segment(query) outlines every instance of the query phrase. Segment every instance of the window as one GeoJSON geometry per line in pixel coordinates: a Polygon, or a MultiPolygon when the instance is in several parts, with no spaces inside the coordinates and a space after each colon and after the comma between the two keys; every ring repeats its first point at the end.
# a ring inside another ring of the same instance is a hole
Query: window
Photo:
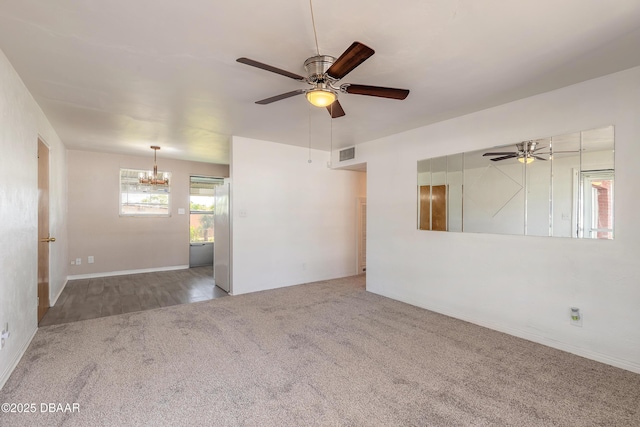
{"type": "MultiPolygon", "coordinates": [[[[144,184],[140,183],[140,177],[150,173],[146,170],[126,169],[120,169],[120,216],[142,216],[146,217],[159,216],[170,216],[170,188],[169,184],[163,185],[144,184]]],[[[166,172],[158,172],[158,176],[170,178],[170,174],[166,172]]]]}
{"type": "Polygon", "coordinates": [[[223,179],[199,176],[192,176],[190,179],[190,243],[206,243],[214,241],[214,221],[215,187],[223,183],[223,179]]]}

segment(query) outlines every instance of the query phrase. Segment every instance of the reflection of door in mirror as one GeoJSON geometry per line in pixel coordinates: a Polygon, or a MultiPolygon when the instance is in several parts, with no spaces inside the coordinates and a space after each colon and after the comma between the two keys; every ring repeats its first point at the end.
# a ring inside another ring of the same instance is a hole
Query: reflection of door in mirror
{"type": "Polygon", "coordinates": [[[613,239],[613,203],[614,195],[613,191],[614,177],[613,171],[607,170],[598,170],[594,171],[585,171],[581,172],[582,202],[582,236],[579,237],[598,239],[613,239]]]}
{"type": "Polygon", "coordinates": [[[425,185],[420,187],[420,219],[419,230],[447,231],[446,215],[446,185],[441,185],[433,186],[425,185]]]}

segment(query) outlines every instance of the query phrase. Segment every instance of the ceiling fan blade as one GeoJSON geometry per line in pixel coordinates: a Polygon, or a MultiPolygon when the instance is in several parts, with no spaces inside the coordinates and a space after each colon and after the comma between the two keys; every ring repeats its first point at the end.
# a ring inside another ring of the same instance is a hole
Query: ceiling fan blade
{"type": "Polygon", "coordinates": [[[336,118],[340,117],[345,116],[345,113],[341,105],[337,99],[336,99],[333,103],[326,107],[332,118],[336,118]]]}
{"type": "Polygon", "coordinates": [[[549,160],[542,157],[535,155],[532,156],[532,157],[539,160],[545,161],[549,160]]]}
{"type": "Polygon", "coordinates": [[[284,99],[301,94],[306,92],[305,90],[301,89],[293,91],[292,91],[268,98],[258,101],[256,101],[256,104],[264,105],[268,104],[284,99]]]}
{"type": "Polygon", "coordinates": [[[339,80],[345,76],[374,54],[376,51],[361,43],[356,41],[346,50],[342,54],[329,68],[326,73],[331,77],[339,80]]]}
{"type": "Polygon", "coordinates": [[[512,154],[508,155],[500,157],[490,159],[490,160],[496,162],[494,161],[499,161],[511,158],[516,158],[517,156],[517,154],[512,154]]]}
{"type": "Polygon", "coordinates": [[[305,79],[304,77],[269,65],[243,57],[236,59],[237,63],[238,62],[268,71],[285,76],[291,78],[295,80],[300,80],[304,81],[305,79]]]}
{"type": "Polygon", "coordinates": [[[537,148],[531,152],[536,152],[545,148],[548,148],[546,147],[541,147],[537,148]]]}
{"type": "Polygon", "coordinates": [[[384,87],[353,84],[346,84],[341,86],[347,93],[379,97],[402,100],[406,98],[410,91],[405,89],[400,89],[384,87]]]}
{"type": "Polygon", "coordinates": [[[515,153],[513,152],[486,152],[488,153],[484,153],[483,156],[497,156],[510,155],[515,153]]]}

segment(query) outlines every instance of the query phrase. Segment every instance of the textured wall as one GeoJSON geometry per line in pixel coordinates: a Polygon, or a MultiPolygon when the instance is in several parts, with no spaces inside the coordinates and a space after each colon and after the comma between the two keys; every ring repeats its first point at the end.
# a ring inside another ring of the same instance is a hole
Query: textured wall
{"type": "Polygon", "coordinates": [[[57,135],[5,56],[0,51],[0,154],[0,235],[0,325],[3,329],[8,321],[11,335],[0,353],[0,385],[2,385],[29,342],[37,327],[37,211],[38,199],[37,176],[37,142],[39,135],[50,148],[50,231],[58,240],[50,246],[50,300],[54,300],[66,282],[66,150],[57,135]]]}
{"type": "Polygon", "coordinates": [[[353,163],[367,162],[367,192],[368,199],[367,290],[631,370],[640,372],[640,295],[638,259],[640,255],[639,200],[638,196],[640,145],[640,67],[461,117],[359,145],[353,163]],[[615,125],[615,221],[616,239],[611,241],[418,231],[416,227],[416,160],[598,127],[615,125]],[[584,315],[582,328],[569,325],[569,306],[581,307],[584,315]]]}
{"type": "Polygon", "coordinates": [[[328,152],[311,150],[312,163],[308,163],[309,149],[264,141],[234,137],[232,144],[232,206],[233,294],[239,294],[356,274],[356,198],[365,196],[365,176],[362,172],[337,171],[327,168],[328,152]]]}
{"type": "Polygon", "coordinates": [[[69,276],[189,265],[189,175],[228,177],[229,166],[165,159],[159,151],[157,161],[159,170],[171,172],[171,216],[151,218],[119,216],[119,168],[148,169],[153,166],[153,153],[150,149],[147,156],[131,156],[72,150],[68,152],[69,173],[69,276]],[[71,265],[70,261],[82,258],[82,265],[71,265]],[[95,263],[87,264],[87,256],[94,256],[95,263]],[[178,208],[186,209],[184,215],[178,215],[178,208]]]}

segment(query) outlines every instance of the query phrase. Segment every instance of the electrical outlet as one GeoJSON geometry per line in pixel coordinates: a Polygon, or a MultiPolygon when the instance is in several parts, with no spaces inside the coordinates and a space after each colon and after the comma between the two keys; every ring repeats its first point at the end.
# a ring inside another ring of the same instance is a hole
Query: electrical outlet
{"type": "Polygon", "coordinates": [[[6,341],[6,339],[8,339],[10,335],[9,330],[9,328],[8,321],[5,325],[5,327],[0,334],[0,349],[4,348],[6,341]]]}
{"type": "Polygon", "coordinates": [[[90,264],[94,263],[94,256],[88,256],[88,263],[90,264]]]}
{"type": "Polygon", "coordinates": [[[575,307],[570,307],[570,324],[574,326],[582,327],[583,318],[583,314],[580,309],[581,308],[575,307]]]}
{"type": "Polygon", "coordinates": [[[76,258],[76,262],[75,260],[76,265],[81,265],[82,261],[82,259],[80,258],[76,258]]]}

